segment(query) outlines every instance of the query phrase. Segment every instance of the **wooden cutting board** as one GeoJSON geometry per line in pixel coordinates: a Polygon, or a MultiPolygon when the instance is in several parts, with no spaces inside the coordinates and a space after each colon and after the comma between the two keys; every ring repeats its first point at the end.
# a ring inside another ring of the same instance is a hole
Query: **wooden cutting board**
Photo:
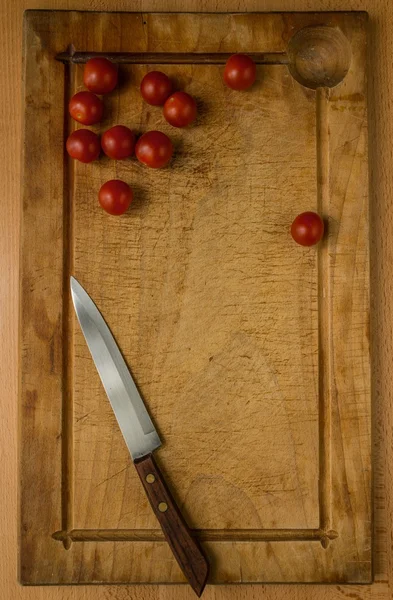
{"type": "Polygon", "coordinates": [[[69,278],[73,273],[94,299],[112,329],[165,443],[156,457],[187,520],[202,543],[211,563],[210,583],[281,582],[369,582],[371,578],[371,425],[369,338],[369,239],[367,161],[366,13],[164,14],[28,11],[25,16],[24,65],[25,94],[22,263],[20,426],[20,580],[26,584],[184,582],[146,499],[75,318],[70,301],[69,278]],[[110,56],[120,64],[121,85],[105,99],[105,119],[93,129],[101,133],[113,124],[126,124],[138,133],[157,128],[171,136],[177,153],[169,169],[149,170],[132,159],[116,162],[103,157],[89,166],[69,160],[64,151],[65,138],[75,126],[67,115],[68,98],[82,88],[83,63],[93,51],[110,56]],[[160,110],[143,103],[138,86],[146,71],[161,69],[199,102],[197,125],[181,130],[169,127],[160,110]],[[222,82],[223,64],[234,51],[250,53],[258,64],[257,83],[247,92],[230,91],[222,82]],[[100,185],[111,178],[121,178],[133,187],[136,199],[127,214],[117,219],[104,213],[96,201],[100,185]],[[326,220],[327,234],[319,247],[298,247],[288,234],[293,217],[305,210],[318,210],[326,220]]]}

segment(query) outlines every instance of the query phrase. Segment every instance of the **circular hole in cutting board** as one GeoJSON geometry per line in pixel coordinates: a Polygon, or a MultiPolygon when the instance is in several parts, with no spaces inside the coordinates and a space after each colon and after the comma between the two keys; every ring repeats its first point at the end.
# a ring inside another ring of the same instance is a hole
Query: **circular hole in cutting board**
{"type": "Polygon", "coordinates": [[[345,77],[349,69],[351,61],[351,48],[349,42],[340,29],[328,26],[320,26],[316,27],[307,27],[299,31],[290,39],[287,50],[289,61],[288,68],[294,79],[307,88],[315,89],[319,87],[333,87],[339,84],[345,77]]]}

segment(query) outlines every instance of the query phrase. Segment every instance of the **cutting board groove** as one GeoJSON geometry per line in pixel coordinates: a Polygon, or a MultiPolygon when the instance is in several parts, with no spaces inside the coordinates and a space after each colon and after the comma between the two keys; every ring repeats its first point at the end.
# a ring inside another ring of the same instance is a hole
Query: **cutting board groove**
{"type": "MultiPolygon", "coordinates": [[[[224,65],[232,53],[206,53],[202,52],[182,53],[166,53],[162,52],[152,53],[135,53],[83,52],[74,51],[57,54],[56,59],[66,64],[85,64],[90,58],[97,57],[105,57],[117,64],[149,64],[153,65],[180,64],[205,64],[224,65]]],[[[249,53],[248,55],[258,64],[288,64],[288,57],[286,52],[271,52],[269,53],[249,53]]]]}
{"type": "MultiPolygon", "coordinates": [[[[321,539],[322,543],[326,545],[329,538],[327,533],[331,528],[331,484],[331,454],[330,450],[331,440],[331,391],[333,387],[331,376],[332,344],[332,325],[331,321],[332,309],[330,304],[331,294],[329,260],[329,250],[327,245],[322,244],[318,248],[318,344],[319,351],[318,362],[319,430],[319,504],[320,526],[323,532],[321,539]]],[[[329,88],[319,88],[316,93],[317,189],[317,203],[318,213],[324,215],[329,213],[330,194],[329,187],[329,88]]]]}

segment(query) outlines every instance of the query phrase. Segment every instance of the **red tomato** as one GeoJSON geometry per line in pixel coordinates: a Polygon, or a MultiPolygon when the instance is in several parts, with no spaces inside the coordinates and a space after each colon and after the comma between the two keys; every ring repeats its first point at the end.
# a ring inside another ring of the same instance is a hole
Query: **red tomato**
{"type": "Polygon", "coordinates": [[[133,199],[133,193],[130,187],[123,180],[111,180],[101,186],[98,197],[101,207],[107,212],[112,215],[121,215],[128,209],[133,199]]]}
{"type": "Polygon", "coordinates": [[[132,155],[134,151],[135,141],[135,134],[128,128],[120,124],[109,129],[102,135],[101,142],[102,149],[107,156],[113,159],[123,159],[132,155]]]}
{"type": "Polygon", "coordinates": [[[66,145],[67,152],[71,157],[84,163],[88,163],[97,159],[100,153],[100,142],[98,136],[90,130],[84,129],[79,129],[70,134],[67,140],[66,145]]]}
{"type": "Polygon", "coordinates": [[[163,112],[165,118],[173,127],[185,127],[195,120],[197,113],[197,106],[195,100],[188,94],[184,92],[174,92],[166,101],[164,105],[163,112]]]}
{"type": "Polygon", "coordinates": [[[256,76],[256,64],[249,56],[242,54],[233,54],[227,61],[224,71],[224,80],[227,86],[235,90],[245,90],[251,86],[255,82],[256,76]]]}
{"type": "Polygon", "coordinates": [[[102,119],[104,107],[102,100],[90,91],[82,91],[75,94],[71,99],[69,103],[69,112],[72,118],[82,124],[87,125],[92,125],[99,122],[102,119]]]}
{"type": "Polygon", "coordinates": [[[147,166],[154,168],[158,168],[166,166],[169,162],[173,153],[173,146],[171,140],[163,133],[159,131],[149,131],[141,136],[136,144],[135,151],[137,159],[147,166]]]}
{"type": "Polygon", "coordinates": [[[142,80],[140,87],[141,95],[148,104],[156,106],[163,105],[166,99],[168,98],[172,91],[172,84],[167,75],[159,71],[152,71],[147,73],[142,80]]]}
{"type": "Polygon", "coordinates": [[[118,79],[118,71],[117,66],[107,59],[102,57],[96,57],[90,59],[85,65],[83,78],[85,86],[92,92],[99,94],[105,94],[111,92],[116,87],[118,79]]]}
{"type": "Polygon", "coordinates": [[[295,242],[303,246],[311,246],[317,244],[323,236],[324,232],[324,224],[322,219],[317,213],[311,212],[305,212],[298,215],[293,222],[291,228],[291,234],[295,242]]]}

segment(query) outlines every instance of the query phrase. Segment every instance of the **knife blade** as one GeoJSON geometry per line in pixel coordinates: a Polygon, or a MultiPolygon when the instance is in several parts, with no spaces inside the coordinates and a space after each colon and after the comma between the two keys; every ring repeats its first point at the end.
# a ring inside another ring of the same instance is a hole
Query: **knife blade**
{"type": "Polygon", "coordinates": [[[161,441],[123,357],[113,336],[100,312],[88,294],[75,278],[71,276],[70,283],[73,303],[80,326],[127,446],[150,503],[174,555],[186,578],[197,595],[201,595],[206,583],[209,567],[206,557],[187,525],[166,484],[152,453],[161,446],[161,441]]]}

